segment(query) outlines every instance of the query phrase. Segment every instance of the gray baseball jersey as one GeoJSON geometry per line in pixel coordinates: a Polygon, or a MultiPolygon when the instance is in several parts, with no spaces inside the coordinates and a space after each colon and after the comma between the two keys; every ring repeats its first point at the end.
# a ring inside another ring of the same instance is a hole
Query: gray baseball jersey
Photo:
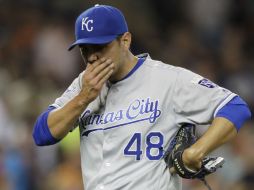
{"type": "MultiPolygon", "coordinates": [[[[108,82],[104,85],[100,94],[84,111],[81,115],[79,121],[81,148],[80,146],[82,171],[84,185],[86,190],[159,190],[181,190],[181,179],[176,175],[171,176],[163,158],[163,155],[174,135],[182,123],[192,123],[197,125],[210,124],[216,112],[236,95],[235,94],[188,70],[179,67],[175,67],[161,62],[153,60],[148,56],[140,67],[128,77],[116,83],[112,84],[108,82]]],[[[61,97],[57,98],[53,106],[58,108],[63,106],[80,92],[82,84],[82,78],[83,72],[73,82],[61,97]]]]}

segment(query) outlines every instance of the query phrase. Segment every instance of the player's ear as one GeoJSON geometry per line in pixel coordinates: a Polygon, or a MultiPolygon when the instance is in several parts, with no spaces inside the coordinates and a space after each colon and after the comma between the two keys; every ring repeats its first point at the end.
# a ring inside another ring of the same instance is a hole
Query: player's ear
{"type": "Polygon", "coordinates": [[[124,48],[127,48],[125,49],[129,50],[131,42],[131,37],[132,39],[131,33],[127,32],[125,32],[121,37],[121,43],[123,44],[124,48]]]}

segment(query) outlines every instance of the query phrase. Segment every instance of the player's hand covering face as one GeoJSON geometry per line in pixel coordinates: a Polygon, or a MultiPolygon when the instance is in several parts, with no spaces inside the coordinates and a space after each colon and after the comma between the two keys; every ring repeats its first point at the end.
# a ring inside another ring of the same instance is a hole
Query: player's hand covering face
{"type": "Polygon", "coordinates": [[[86,68],[82,81],[82,88],[81,92],[84,96],[85,99],[89,102],[93,101],[99,94],[104,84],[109,78],[112,74],[115,68],[115,65],[112,59],[103,57],[106,53],[110,43],[109,44],[97,45],[92,44],[81,46],[80,45],[80,50],[83,58],[86,64],[86,68]]]}

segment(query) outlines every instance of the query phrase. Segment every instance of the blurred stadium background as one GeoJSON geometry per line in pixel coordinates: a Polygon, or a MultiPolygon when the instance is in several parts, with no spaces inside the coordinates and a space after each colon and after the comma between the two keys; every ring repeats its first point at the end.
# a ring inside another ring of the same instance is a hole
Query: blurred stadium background
{"type": "MultiPolygon", "coordinates": [[[[0,0],[0,190],[83,190],[80,168],[79,147],[79,131],[72,132],[59,144],[49,147],[38,148],[33,144],[32,133],[33,125],[38,114],[54,101],[65,89],[77,74],[85,68],[77,49],[68,53],[67,48],[74,39],[74,25],[76,17],[85,9],[97,3],[113,5],[122,10],[129,24],[129,29],[133,35],[132,51],[136,54],[148,51],[152,57],[173,65],[185,67],[192,70],[241,95],[249,103],[253,114],[254,104],[254,0],[248,0],[151,0],[105,1],[65,0],[0,0]]],[[[208,179],[214,190],[249,190],[254,189],[254,129],[252,120],[241,129],[237,138],[230,144],[224,146],[216,152],[227,159],[226,166],[215,175],[211,175],[208,179]]],[[[206,189],[200,181],[185,180],[183,190],[201,190],[206,189]]]]}

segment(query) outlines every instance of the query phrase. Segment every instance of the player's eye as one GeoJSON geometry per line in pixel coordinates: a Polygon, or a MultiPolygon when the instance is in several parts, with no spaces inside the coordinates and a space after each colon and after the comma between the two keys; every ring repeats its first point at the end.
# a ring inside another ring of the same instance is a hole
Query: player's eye
{"type": "Polygon", "coordinates": [[[91,47],[93,50],[97,52],[97,51],[101,51],[106,48],[108,44],[101,44],[99,45],[94,45],[91,47]]]}
{"type": "Polygon", "coordinates": [[[105,44],[92,44],[84,45],[80,45],[81,51],[83,55],[89,55],[89,54],[103,51],[108,45],[109,43],[105,44]]]}

